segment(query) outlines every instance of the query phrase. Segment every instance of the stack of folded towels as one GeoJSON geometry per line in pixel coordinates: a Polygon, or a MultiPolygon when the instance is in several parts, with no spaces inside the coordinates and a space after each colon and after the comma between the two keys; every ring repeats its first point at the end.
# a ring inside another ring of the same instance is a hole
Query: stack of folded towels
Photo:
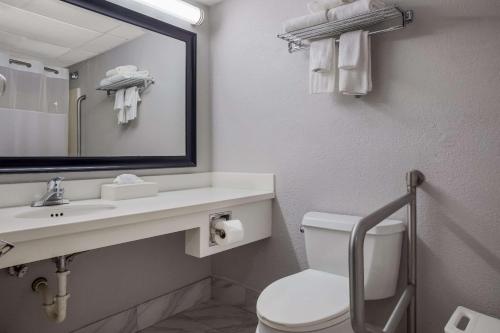
{"type": "MultiPolygon", "coordinates": [[[[360,30],[342,34],[340,37],[338,55],[338,66],[337,62],[337,52],[334,38],[315,40],[310,43],[310,93],[334,93],[338,67],[338,90],[345,95],[364,95],[372,90],[371,65],[371,56],[370,39],[367,31],[360,30]]],[[[305,29],[332,21],[347,19],[367,12],[385,7],[385,3],[381,0],[314,0],[306,4],[311,14],[288,20],[283,27],[285,34],[296,30],[305,29]]]]}
{"type": "MultiPolygon", "coordinates": [[[[114,110],[117,112],[118,124],[125,124],[132,120],[136,119],[138,104],[141,100],[138,87],[132,85],[132,87],[117,90],[115,96],[114,110]]],[[[106,78],[102,79],[99,85],[104,86],[108,85],[129,79],[148,79],[150,76],[148,71],[138,71],[138,67],[131,65],[126,65],[124,66],[119,66],[106,72],[106,78]]]]}

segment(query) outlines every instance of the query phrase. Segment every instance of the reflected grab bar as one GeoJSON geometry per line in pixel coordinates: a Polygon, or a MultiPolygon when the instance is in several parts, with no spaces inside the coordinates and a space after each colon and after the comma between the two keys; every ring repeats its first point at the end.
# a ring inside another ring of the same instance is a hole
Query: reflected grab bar
{"type": "Polygon", "coordinates": [[[416,306],[415,302],[416,290],[416,224],[417,220],[416,211],[416,188],[422,184],[425,180],[424,175],[420,172],[415,170],[410,172],[406,175],[407,187],[407,194],[401,197],[363,218],[356,224],[351,233],[349,248],[349,271],[350,305],[351,324],[355,333],[393,333],[397,327],[403,315],[405,310],[407,310],[407,333],[416,333],[416,306]],[[383,329],[377,328],[366,324],[365,319],[365,298],[364,275],[364,242],[367,232],[381,222],[408,204],[408,228],[407,232],[408,246],[408,266],[407,285],[397,304],[383,329]]]}
{"type": "Polygon", "coordinates": [[[87,95],[83,95],[79,97],[78,98],[76,102],[77,104],[77,156],[81,156],[81,142],[82,144],[81,135],[81,108],[82,102],[86,99],[87,95]]]}

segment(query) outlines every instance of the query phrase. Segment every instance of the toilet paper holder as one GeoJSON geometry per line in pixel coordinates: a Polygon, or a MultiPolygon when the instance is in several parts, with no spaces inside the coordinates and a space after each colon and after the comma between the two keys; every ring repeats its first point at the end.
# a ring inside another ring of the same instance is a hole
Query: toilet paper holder
{"type": "Polygon", "coordinates": [[[225,238],[225,231],[220,229],[217,229],[215,225],[216,225],[217,221],[221,220],[222,219],[227,221],[231,220],[232,213],[231,211],[227,211],[225,212],[215,213],[209,215],[210,231],[210,235],[209,246],[216,246],[217,244],[215,241],[215,235],[217,235],[222,238],[225,238]]]}

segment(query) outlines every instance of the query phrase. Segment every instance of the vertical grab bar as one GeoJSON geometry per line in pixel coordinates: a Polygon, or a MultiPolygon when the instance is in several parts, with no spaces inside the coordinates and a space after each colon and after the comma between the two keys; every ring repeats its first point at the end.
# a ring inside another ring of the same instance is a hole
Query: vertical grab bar
{"type": "Polygon", "coordinates": [[[416,333],[416,305],[417,267],[417,202],[416,189],[425,181],[425,177],[420,171],[413,171],[406,174],[407,190],[408,193],[412,194],[412,200],[409,204],[408,209],[408,230],[407,234],[408,240],[408,248],[407,257],[408,264],[407,281],[408,285],[413,286],[414,290],[414,294],[410,301],[407,311],[407,333],[416,333]]]}
{"type": "Polygon", "coordinates": [[[81,108],[82,102],[86,99],[87,95],[83,95],[79,97],[78,98],[76,102],[77,104],[77,156],[81,156],[81,142],[82,144],[81,135],[81,113],[82,109],[81,108]]]}
{"type": "Polygon", "coordinates": [[[353,229],[351,234],[349,246],[349,271],[350,305],[351,324],[355,333],[365,333],[369,332],[384,333],[392,333],[396,328],[406,309],[408,316],[408,333],[416,333],[416,304],[415,300],[416,290],[416,224],[417,220],[416,211],[416,188],[422,184],[425,180],[424,175],[420,172],[415,170],[408,173],[406,177],[407,183],[407,194],[381,208],[360,220],[353,229]],[[388,217],[408,204],[408,212],[408,269],[407,286],[400,298],[388,321],[383,329],[377,328],[366,324],[365,319],[364,262],[364,242],[367,232],[388,217]]]}

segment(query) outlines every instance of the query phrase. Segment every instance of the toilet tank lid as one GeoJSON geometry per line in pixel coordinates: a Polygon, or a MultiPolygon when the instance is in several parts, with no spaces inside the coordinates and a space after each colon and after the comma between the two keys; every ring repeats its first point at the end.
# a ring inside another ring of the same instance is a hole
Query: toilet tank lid
{"type": "MultiPolygon", "coordinates": [[[[363,217],[356,216],[336,214],[317,212],[309,212],[304,215],[302,223],[303,226],[308,227],[313,227],[332,230],[345,231],[349,232],[353,229],[354,225],[360,221],[363,217]]],[[[383,235],[399,233],[405,231],[405,226],[403,222],[398,220],[387,219],[368,231],[368,234],[375,235],[383,235]]]]}

